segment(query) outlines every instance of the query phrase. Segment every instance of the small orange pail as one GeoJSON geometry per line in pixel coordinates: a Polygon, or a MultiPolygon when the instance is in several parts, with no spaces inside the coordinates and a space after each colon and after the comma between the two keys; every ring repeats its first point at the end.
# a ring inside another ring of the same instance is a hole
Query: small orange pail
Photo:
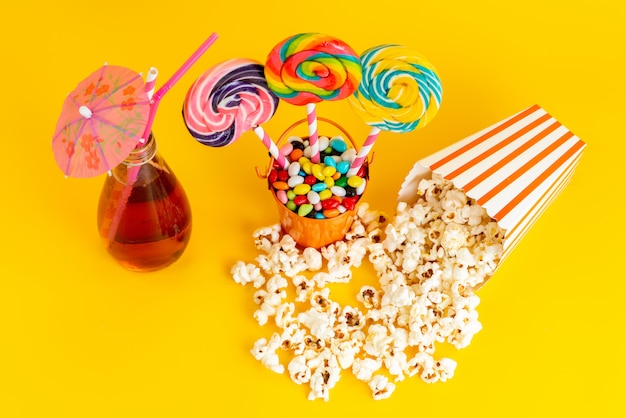
{"type": "MultiPolygon", "coordinates": [[[[301,216],[287,208],[284,204],[279,201],[270,185],[268,185],[271,191],[277,207],[281,226],[284,232],[288,234],[302,247],[308,247],[319,248],[343,239],[353,223],[356,212],[355,210],[348,210],[334,218],[320,219],[310,218],[301,216]]],[[[329,119],[318,117],[318,121],[330,125],[337,133],[326,136],[331,137],[340,135],[355,148],[355,143],[347,131],[337,123],[329,119]]],[[[307,118],[296,122],[286,129],[277,142],[277,147],[290,136],[295,135],[294,130],[299,127],[306,127],[307,118]]],[[[265,174],[257,173],[260,178],[267,178],[274,162],[273,157],[265,174]]],[[[365,161],[366,168],[372,163],[365,161]]],[[[308,133],[299,137],[307,138],[308,133]]]]}

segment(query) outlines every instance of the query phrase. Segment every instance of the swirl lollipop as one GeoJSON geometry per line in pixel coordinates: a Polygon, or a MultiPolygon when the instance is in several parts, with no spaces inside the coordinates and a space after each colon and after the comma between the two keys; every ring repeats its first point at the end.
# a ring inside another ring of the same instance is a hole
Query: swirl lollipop
{"type": "Polygon", "coordinates": [[[190,134],[205,146],[220,147],[234,143],[244,132],[253,129],[273,157],[283,166],[287,165],[284,156],[280,155],[275,144],[264,131],[260,125],[271,119],[277,109],[279,98],[269,89],[264,76],[263,65],[253,60],[234,57],[212,67],[200,76],[189,89],[183,105],[183,118],[190,134]]]}
{"type": "Polygon", "coordinates": [[[372,127],[371,131],[352,164],[347,176],[356,174],[370,151],[381,130],[399,133],[405,133],[424,126],[431,121],[439,109],[442,97],[442,85],[435,69],[428,61],[406,47],[399,45],[382,45],[368,49],[362,56],[363,78],[355,94],[348,101],[366,123],[372,127]]]}
{"type": "Polygon", "coordinates": [[[301,106],[306,104],[309,127],[309,142],[312,153],[311,160],[319,163],[319,147],[317,141],[317,122],[315,108],[315,104],[324,100],[340,100],[348,97],[356,91],[362,76],[362,70],[358,56],[351,47],[342,41],[331,36],[319,33],[303,33],[288,38],[276,45],[269,53],[265,67],[265,74],[269,87],[280,98],[292,104],[301,106]]]}

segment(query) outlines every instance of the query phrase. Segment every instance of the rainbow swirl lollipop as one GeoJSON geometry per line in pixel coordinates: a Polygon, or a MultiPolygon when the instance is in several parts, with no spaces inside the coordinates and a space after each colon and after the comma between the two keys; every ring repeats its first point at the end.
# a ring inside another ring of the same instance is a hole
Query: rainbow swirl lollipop
{"type": "Polygon", "coordinates": [[[265,75],[269,86],[276,95],[289,103],[296,105],[306,105],[309,134],[309,142],[311,150],[311,160],[315,163],[320,162],[315,103],[325,100],[339,100],[349,97],[357,88],[361,79],[362,71],[359,57],[352,48],[342,41],[328,35],[317,33],[302,33],[283,40],[272,49],[268,56],[265,68],[265,75]]]}
{"type": "Polygon", "coordinates": [[[274,115],[280,99],[269,89],[264,76],[264,69],[262,64],[254,60],[238,58],[228,60],[216,65],[208,70],[197,79],[190,88],[184,101],[183,108],[183,117],[190,134],[205,146],[220,147],[228,145],[236,141],[243,133],[268,121],[274,115]]]}
{"type": "Polygon", "coordinates": [[[317,33],[303,33],[285,39],[274,47],[268,56],[265,68],[265,76],[269,86],[278,97],[294,105],[301,105],[320,102],[324,100],[339,100],[350,96],[357,88],[361,79],[362,71],[358,55],[352,48],[342,41],[328,35],[317,33]]]}
{"type": "Polygon", "coordinates": [[[411,131],[424,126],[431,121],[439,109],[442,97],[442,88],[440,79],[434,67],[422,57],[404,46],[398,45],[382,45],[366,50],[360,59],[363,69],[363,78],[355,94],[349,99],[350,103],[366,123],[383,130],[402,133],[411,131]]]}

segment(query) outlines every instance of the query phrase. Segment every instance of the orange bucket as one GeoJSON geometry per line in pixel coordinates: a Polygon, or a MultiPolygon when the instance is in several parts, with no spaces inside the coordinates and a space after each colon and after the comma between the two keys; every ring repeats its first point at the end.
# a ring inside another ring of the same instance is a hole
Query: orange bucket
{"type": "MultiPolygon", "coordinates": [[[[277,206],[281,226],[283,231],[291,236],[299,246],[319,248],[343,239],[353,223],[356,212],[356,207],[352,210],[347,210],[343,213],[333,218],[319,219],[304,217],[292,211],[279,201],[271,186],[268,185],[277,206]]],[[[330,138],[337,135],[341,135],[356,149],[355,143],[347,131],[337,123],[329,119],[318,117],[318,122],[323,122],[332,126],[337,133],[330,135],[325,135],[330,138]]],[[[307,119],[301,119],[286,129],[277,142],[277,147],[290,136],[296,128],[306,126],[307,119]]],[[[265,174],[262,175],[257,168],[257,173],[260,178],[267,178],[275,160],[272,158],[265,174]]],[[[364,165],[367,173],[370,162],[366,161],[364,165]]],[[[308,130],[306,134],[299,137],[306,139],[308,135],[308,130]]]]}

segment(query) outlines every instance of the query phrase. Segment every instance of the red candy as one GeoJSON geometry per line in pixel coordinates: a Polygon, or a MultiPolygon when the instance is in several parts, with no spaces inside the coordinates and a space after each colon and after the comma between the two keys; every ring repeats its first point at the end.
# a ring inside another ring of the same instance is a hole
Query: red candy
{"type": "Polygon", "coordinates": [[[316,177],[312,175],[308,175],[304,177],[304,183],[310,185],[314,185],[317,181],[316,177]]]}
{"type": "Polygon", "coordinates": [[[340,202],[339,201],[335,199],[330,198],[322,201],[321,200],[322,208],[325,210],[333,209],[337,208],[340,204],[340,202]]]}
{"type": "Polygon", "coordinates": [[[358,196],[354,196],[352,197],[345,197],[342,202],[343,206],[348,210],[354,210],[355,207],[358,199],[358,196]]]}
{"type": "Polygon", "coordinates": [[[298,206],[308,203],[308,200],[306,195],[299,195],[294,197],[293,202],[298,206]]]}
{"type": "Polygon", "coordinates": [[[278,179],[278,174],[276,170],[274,169],[272,169],[269,174],[268,177],[268,182],[271,184],[277,181],[278,179]]]}
{"type": "Polygon", "coordinates": [[[278,181],[287,182],[289,178],[289,175],[287,170],[281,170],[277,172],[277,177],[278,181]]]}

